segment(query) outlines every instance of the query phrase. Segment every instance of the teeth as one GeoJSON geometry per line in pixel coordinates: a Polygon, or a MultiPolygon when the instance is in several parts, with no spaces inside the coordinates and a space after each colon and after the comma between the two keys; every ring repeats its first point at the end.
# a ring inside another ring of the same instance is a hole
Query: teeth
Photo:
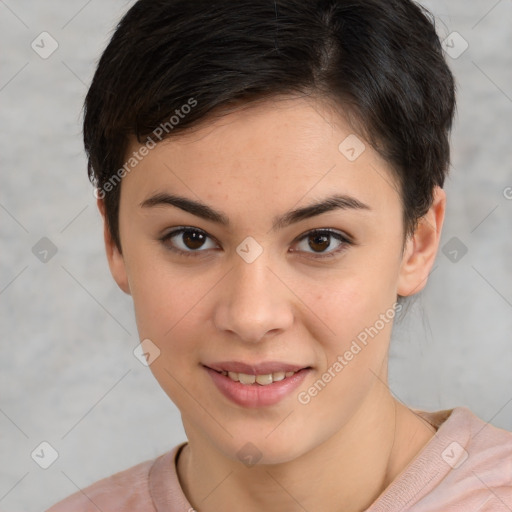
{"type": "Polygon", "coordinates": [[[272,379],[274,382],[283,380],[284,379],[286,375],[284,371],[283,373],[282,371],[280,372],[276,372],[272,374],[272,379]]]}
{"type": "Polygon", "coordinates": [[[219,372],[227,376],[234,381],[239,382],[245,385],[250,385],[256,383],[260,385],[266,385],[271,384],[282,380],[295,374],[296,372],[291,371],[287,372],[280,371],[269,374],[255,375],[251,375],[242,373],[221,371],[223,372],[219,372]]]}
{"type": "Polygon", "coordinates": [[[262,375],[257,375],[255,378],[256,382],[261,385],[267,385],[272,383],[273,382],[273,378],[272,374],[266,374],[262,375]]]}
{"type": "Polygon", "coordinates": [[[240,383],[248,385],[250,384],[254,384],[256,380],[256,376],[252,375],[245,374],[243,373],[239,373],[238,375],[238,379],[240,383]]]}

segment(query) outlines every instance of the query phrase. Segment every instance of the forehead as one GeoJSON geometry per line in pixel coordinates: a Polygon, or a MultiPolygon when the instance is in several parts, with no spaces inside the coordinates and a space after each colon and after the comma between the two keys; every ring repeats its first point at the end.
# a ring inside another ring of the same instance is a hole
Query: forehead
{"type": "MultiPolygon", "coordinates": [[[[309,199],[323,197],[334,191],[353,195],[363,202],[379,207],[400,202],[395,178],[390,167],[351,127],[345,118],[324,102],[310,98],[288,98],[284,97],[248,105],[220,116],[210,118],[188,132],[179,132],[159,143],[142,158],[135,169],[123,178],[122,204],[138,204],[149,195],[162,191],[172,192],[226,206],[246,210],[265,204],[287,208],[300,202],[305,204],[309,199]]],[[[140,148],[140,144],[132,142],[127,157],[140,148]]]]}

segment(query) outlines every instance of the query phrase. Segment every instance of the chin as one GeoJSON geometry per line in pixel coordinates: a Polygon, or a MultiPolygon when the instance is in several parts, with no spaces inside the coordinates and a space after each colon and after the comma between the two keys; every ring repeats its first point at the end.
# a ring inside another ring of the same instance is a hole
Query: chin
{"type": "Polygon", "coordinates": [[[292,436],[283,429],[281,436],[277,436],[273,439],[275,432],[270,434],[265,430],[263,433],[261,429],[253,435],[248,434],[247,430],[240,432],[240,436],[234,433],[234,438],[224,443],[220,448],[224,453],[225,456],[233,460],[241,462],[249,467],[256,465],[269,465],[282,464],[295,460],[314,447],[305,442],[304,435],[292,436]]]}

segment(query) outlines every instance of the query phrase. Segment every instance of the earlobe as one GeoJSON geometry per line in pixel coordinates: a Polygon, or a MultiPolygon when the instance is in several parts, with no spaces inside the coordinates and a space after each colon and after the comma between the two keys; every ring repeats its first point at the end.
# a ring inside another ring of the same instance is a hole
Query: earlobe
{"type": "Polygon", "coordinates": [[[97,198],[97,205],[103,220],[104,240],[107,258],[111,274],[119,287],[127,294],[131,295],[130,291],[128,277],[125,262],[122,254],[112,238],[105,213],[105,205],[103,199],[97,198]]]}
{"type": "Polygon", "coordinates": [[[446,200],[446,195],[443,189],[436,187],[434,191],[434,199],[432,205],[426,215],[419,220],[417,227],[414,233],[407,241],[402,260],[398,282],[397,294],[401,296],[407,296],[415,294],[422,290],[425,286],[436,256],[439,244],[445,212],[446,200]]]}

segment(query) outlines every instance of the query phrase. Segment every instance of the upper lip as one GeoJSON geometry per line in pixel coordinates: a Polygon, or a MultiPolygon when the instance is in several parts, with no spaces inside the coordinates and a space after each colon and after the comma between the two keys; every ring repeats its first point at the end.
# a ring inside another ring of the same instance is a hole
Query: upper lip
{"type": "Polygon", "coordinates": [[[237,361],[226,361],[224,362],[220,362],[204,364],[204,366],[208,367],[219,372],[226,371],[231,372],[242,373],[250,375],[264,375],[282,371],[287,372],[291,371],[296,372],[302,369],[311,367],[307,365],[294,364],[276,361],[270,361],[250,364],[237,361]]]}

